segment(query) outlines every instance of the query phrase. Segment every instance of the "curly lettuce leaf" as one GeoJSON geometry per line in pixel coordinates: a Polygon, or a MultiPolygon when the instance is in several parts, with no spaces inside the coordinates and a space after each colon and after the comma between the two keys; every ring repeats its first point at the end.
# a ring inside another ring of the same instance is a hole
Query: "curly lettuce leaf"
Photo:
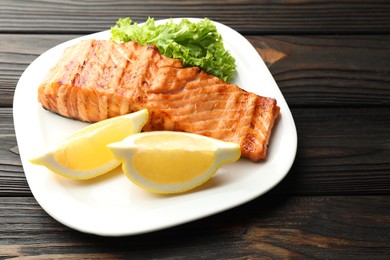
{"type": "Polygon", "coordinates": [[[111,28],[111,40],[120,43],[131,41],[135,41],[142,45],[155,45],[159,49],[160,53],[168,57],[179,59],[183,61],[184,66],[197,66],[206,72],[218,77],[226,81],[231,79],[236,69],[235,60],[231,55],[224,47],[222,37],[218,32],[216,27],[210,20],[206,18],[196,23],[192,23],[187,19],[182,19],[180,23],[175,24],[171,18],[166,24],[156,25],[153,18],[149,18],[144,24],[140,25],[132,22],[131,18],[124,18],[117,21],[115,26],[111,28]]]}

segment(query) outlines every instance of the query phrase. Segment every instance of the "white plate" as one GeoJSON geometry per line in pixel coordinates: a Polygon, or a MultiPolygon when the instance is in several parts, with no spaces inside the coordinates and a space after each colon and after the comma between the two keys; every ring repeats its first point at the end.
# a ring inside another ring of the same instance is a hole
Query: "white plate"
{"type": "Polygon", "coordinates": [[[57,61],[65,48],[87,38],[106,39],[110,37],[109,31],[102,32],[78,38],[59,45],[42,54],[25,70],[18,83],[14,98],[14,124],[21,158],[28,183],[35,198],[43,209],[56,220],[74,229],[84,232],[107,236],[120,236],[137,234],[159,230],[202,218],[229,209],[247,202],[267,192],[281,181],[288,172],[294,160],[297,147],[297,135],[293,118],[283,96],[268,69],[257,52],[244,37],[229,27],[215,22],[216,26],[223,37],[225,46],[237,60],[237,71],[234,82],[246,90],[262,95],[276,98],[281,110],[281,116],[275,126],[270,143],[266,162],[254,163],[244,159],[221,168],[211,180],[199,188],[188,193],[172,196],[165,196],[148,193],[130,182],[122,173],[120,167],[110,174],[88,181],[72,181],[52,173],[44,167],[33,165],[27,160],[45,147],[87,124],[65,118],[44,110],[37,100],[37,89],[47,72],[57,61]]]}

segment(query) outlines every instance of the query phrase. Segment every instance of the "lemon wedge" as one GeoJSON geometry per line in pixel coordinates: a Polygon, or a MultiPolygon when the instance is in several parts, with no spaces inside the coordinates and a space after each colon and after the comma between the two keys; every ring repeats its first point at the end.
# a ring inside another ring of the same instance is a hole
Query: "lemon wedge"
{"type": "Polygon", "coordinates": [[[77,131],[66,138],[60,143],[49,147],[47,151],[36,157],[29,160],[34,164],[45,166],[52,171],[65,177],[78,180],[84,180],[93,178],[108,172],[120,165],[120,161],[116,160],[110,149],[107,146],[107,144],[120,141],[131,134],[139,133],[148,120],[148,110],[140,110],[140,111],[104,120],[97,123],[91,124],[77,131]]]}
{"type": "Polygon", "coordinates": [[[222,165],[236,161],[241,157],[240,145],[234,143],[226,142],[211,138],[199,135],[181,132],[161,131],[140,133],[130,136],[119,142],[107,145],[112,150],[115,157],[122,162],[122,167],[124,172],[130,180],[139,186],[151,192],[164,194],[184,192],[199,186],[209,180],[222,165]]]}

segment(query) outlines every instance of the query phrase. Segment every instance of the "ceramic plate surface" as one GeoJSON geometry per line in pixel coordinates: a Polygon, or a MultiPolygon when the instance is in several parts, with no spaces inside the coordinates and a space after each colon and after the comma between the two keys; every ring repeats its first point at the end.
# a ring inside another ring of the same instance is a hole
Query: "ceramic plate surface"
{"type": "Polygon", "coordinates": [[[15,91],[13,111],[16,135],[21,158],[27,180],[34,197],[43,209],[56,220],[76,230],[106,236],[117,236],[132,235],[154,231],[185,223],[227,210],[247,202],[269,191],[285,177],[293,163],[297,147],[297,134],[293,118],[286,102],[271,74],[256,50],[244,37],[229,27],[216,22],[215,23],[223,38],[225,46],[237,60],[237,71],[233,82],[246,90],[264,96],[276,98],[281,110],[281,116],[275,126],[269,145],[267,160],[256,164],[244,158],[235,163],[221,167],[209,182],[191,192],[179,195],[167,196],[151,194],[130,182],[119,168],[102,177],[87,181],[72,181],[52,173],[44,167],[31,164],[28,160],[50,144],[59,140],[87,124],[66,118],[44,110],[37,100],[37,90],[45,75],[60,57],[64,49],[84,39],[109,39],[110,33],[106,31],[78,38],[61,44],[45,52],[29,65],[21,77],[15,91]]]}

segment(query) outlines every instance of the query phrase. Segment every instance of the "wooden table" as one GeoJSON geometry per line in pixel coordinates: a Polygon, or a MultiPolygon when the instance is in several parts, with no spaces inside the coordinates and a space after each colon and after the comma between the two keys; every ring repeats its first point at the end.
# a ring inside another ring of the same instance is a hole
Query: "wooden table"
{"type": "Polygon", "coordinates": [[[187,257],[212,259],[239,258],[331,258],[390,259],[390,5],[388,1],[363,0],[359,1],[244,1],[102,1],[56,1],[0,0],[0,246],[0,258],[23,256],[36,256],[40,258],[183,258],[187,257]],[[298,131],[298,150],[294,165],[282,183],[265,195],[236,208],[198,221],[152,233],[128,237],[110,238],[80,233],[58,223],[42,210],[30,192],[19,157],[13,124],[12,109],[14,91],[20,75],[32,61],[49,48],[74,37],[109,29],[118,18],[128,16],[141,23],[149,16],[159,19],[173,17],[207,17],[236,29],[252,43],[265,61],[284,95],[292,111],[298,131]]]}

